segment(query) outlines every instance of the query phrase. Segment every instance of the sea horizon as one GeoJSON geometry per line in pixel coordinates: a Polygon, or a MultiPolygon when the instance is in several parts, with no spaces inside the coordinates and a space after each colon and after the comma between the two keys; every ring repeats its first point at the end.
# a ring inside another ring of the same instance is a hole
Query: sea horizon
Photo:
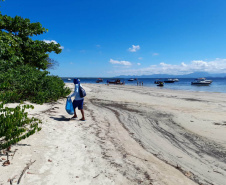
{"type": "MultiPolygon", "coordinates": [[[[215,77],[207,78],[213,81],[209,86],[199,86],[191,85],[191,83],[196,78],[178,78],[179,80],[178,82],[170,83],[165,83],[164,87],[159,87],[154,83],[157,78],[137,78],[137,80],[132,81],[128,81],[130,78],[107,77],[106,77],[103,77],[103,82],[100,82],[100,84],[106,84],[108,79],[109,80],[114,79],[119,79],[123,82],[125,82],[125,85],[140,86],[142,86],[142,83],[138,83],[143,81],[143,86],[149,87],[153,87],[161,89],[163,88],[177,90],[195,91],[202,92],[209,92],[226,93],[226,78],[219,77],[215,77]]],[[[80,77],[82,78],[76,77],[61,77],[62,80],[66,83],[71,83],[73,82],[73,78],[79,78],[82,84],[83,83],[98,83],[95,81],[99,78],[97,77],[80,77]]],[[[168,79],[169,78],[158,78],[162,80],[168,79]]]]}

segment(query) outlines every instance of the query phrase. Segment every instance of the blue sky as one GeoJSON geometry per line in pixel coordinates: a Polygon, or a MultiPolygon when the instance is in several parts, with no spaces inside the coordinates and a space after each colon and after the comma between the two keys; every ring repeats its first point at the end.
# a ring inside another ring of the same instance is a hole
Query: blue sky
{"type": "Polygon", "coordinates": [[[35,39],[60,43],[63,49],[61,54],[58,55],[50,53],[50,57],[59,62],[59,66],[54,70],[50,70],[51,74],[63,77],[111,77],[121,75],[139,75],[162,74],[186,74],[198,71],[205,71],[211,73],[226,73],[226,0],[113,0],[66,0],[62,1],[56,0],[41,0],[37,1],[25,0],[6,0],[1,3],[0,11],[4,14],[15,17],[17,15],[24,18],[28,18],[33,22],[39,22],[50,32],[34,38],[35,39]]]}

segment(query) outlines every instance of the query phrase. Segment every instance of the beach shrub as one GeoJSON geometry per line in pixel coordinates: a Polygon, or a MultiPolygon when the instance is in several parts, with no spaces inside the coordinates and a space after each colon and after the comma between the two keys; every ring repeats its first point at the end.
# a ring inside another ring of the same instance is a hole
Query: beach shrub
{"type": "Polygon", "coordinates": [[[6,148],[31,135],[40,130],[38,124],[41,122],[37,119],[28,117],[25,109],[34,107],[30,105],[18,106],[15,108],[4,107],[4,103],[19,102],[27,100],[36,103],[43,104],[41,103],[56,101],[61,97],[65,97],[70,93],[70,89],[65,87],[65,85],[61,78],[54,76],[50,76],[48,71],[46,69],[54,67],[58,62],[49,58],[49,53],[54,52],[58,55],[62,50],[59,44],[55,42],[57,41],[33,40],[32,36],[36,35],[36,36],[47,32],[48,30],[42,27],[42,26],[39,22],[35,23],[31,23],[29,19],[25,19],[19,16],[11,17],[6,15],[2,15],[0,11],[0,150],[6,148]]]}
{"type": "Polygon", "coordinates": [[[0,11],[0,101],[11,102],[18,102],[26,100],[41,104],[47,102],[55,101],[61,97],[67,96],[70,92],[69,88],[65,88],[64,82],[58,76],[50,76],[48,71],[45,70],[48,68],[53,68],[58,62],[49,58],[49,53],[54,52],[58,55],[62,50],[60,45],[56,41],[34,40],[33,41],[32,36],[36,35],[36,36],[47,32],[48,30],[42,27],[42,26],[39,22],[31,23],[29,19],[18,16],[12,17],[6,15],[2,15],[0,11]]]}
{"type": "Polygon", "coordinates": [[[71,92],[69,88],[65,87],[65,85],[63,81],[60,77],[56,76],[50,76],[48,71],[41,71],[32,67],[28,65],[17,66],[16,68],[8,67],[7,63],[3,61],[0,61],[0,101],[8,102],[18,102],[27,100],[36,103],[40,104],[48,102],[52,102],[57,100],[61,97],[66,97],[71,92]]]}
{"type": "Polygon", "coordinates": [[[4,103],[1,103],[0,106],[0,150],[7,148],[14,144],[19,142],[19,141],[28,137],[36,132],[42,130],[39,126],[40,123],[41,125],[41,121],[33,117],[31,118],[28,117],[28,113],[24,110],[31,108],[35,108],[31,105],[26,105],[20,106],[20,105],[15,108],[12,108],[4,107],[4,103]]]}

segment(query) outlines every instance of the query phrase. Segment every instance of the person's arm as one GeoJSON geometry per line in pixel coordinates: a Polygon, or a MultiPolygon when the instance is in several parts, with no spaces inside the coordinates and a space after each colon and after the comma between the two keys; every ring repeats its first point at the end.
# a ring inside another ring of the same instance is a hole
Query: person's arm
{"type": "Polygon", "coordinates": [[[74,91],[71,95],[69,95],[70,98],[76,95],[76,85],[74,91]]]}

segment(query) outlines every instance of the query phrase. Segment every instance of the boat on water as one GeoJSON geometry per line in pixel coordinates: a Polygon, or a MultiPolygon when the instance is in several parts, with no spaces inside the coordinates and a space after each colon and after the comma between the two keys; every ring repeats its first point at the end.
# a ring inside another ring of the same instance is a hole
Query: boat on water
{"type": "Polygon", "coordinates": [[[96,83],[103,82],[103,79],[102,78],[98,78],[96,81],[96,83]]]}
{"type": "Polygon", "coordinates": [[[123,85],[125,84],[125,82],[121,82],[120,79],[115,79],[117,80],[107,80],[107,83],[110,84],[123,85]]]}
{"type": "Polygon", "coordinates": [[[156,79],[154,82],[154,84],[156,84],[165,83],[159,79],[156,79]]]}
{"type": "Polygon", "coordinates": [[[174,83],[175,82],[174,79],[168,79],[163,81],[166,83],[174,83]]]}
{"type": "Polygon", "coordinates": [[[134,81],[134,79],[132,78],[127,81],[134,81]]]}
{"type": "Polygon", "coordinates": [[[69,78],[66,80],[71,81],[71,79],[69,78]]]}
{"type": "Polygon", "coordinates": [[[174,80],[174,82],[179,82],[179,79],[176,78],[172,80],[174,80]]]}
{"type": "Polygon", "coordinates": [[[191,85],[207,86],[211,84],[212,82],[212,80],[206,80],[206,78],[199,78],[195,79],[192,83],[191,81],[191,85]]]}
{"type": "Polygon", "coordinates": [[[158,81],[160,82],[156,85],[162,87],[164,86],[164,82],[158,81]]]}

